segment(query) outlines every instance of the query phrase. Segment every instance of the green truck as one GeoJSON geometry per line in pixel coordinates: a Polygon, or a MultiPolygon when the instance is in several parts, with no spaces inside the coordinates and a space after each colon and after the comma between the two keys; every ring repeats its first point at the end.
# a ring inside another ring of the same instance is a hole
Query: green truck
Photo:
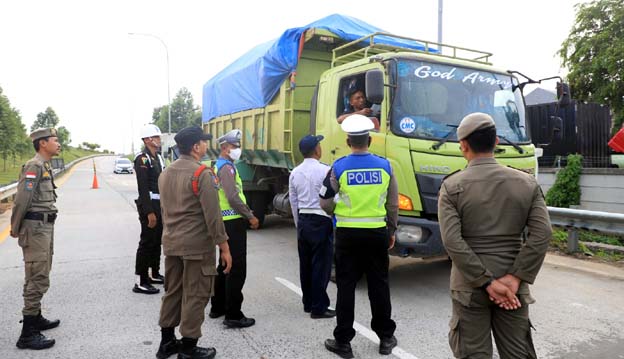
{"type": "MultiPolygon", "coordinates": [[[[444,254],[437,218],[437,195],[444,176],[466,167],[454,132],[460,120],[470,112],[486,112],[494,117],[501,143],[495,148],[498,162],[532,173],[536,173],[536,150],[528,135],[522,91],[523,84],[510,72],[494,68],[489,62],[490,53],[434,43],[376,32],[348,41],[336,31],[308,26],[300,32],[296,69],[280,83],[277,91],[265,106],[218,115],[206,113],[207,101],[216,101],[208,95],[221,81],[218,74],[204,89],[204,130],[216,138],[234,128],[241,128],[243,156],[236,164],[242,179],[245,193],[251,208],[261,220],[269,213],[291,216],[288,198],[288,179],[290,171],[303,160],[298,148],[298,140],[308,133],[324,136],[322,161],[329,164],[351,152],[346,144],[346,136],[336,119],[348,109],[348,95],[355,89],[364,90],[369,102],[377,108],[380,127],[379,132],[371,132],[372,142],[370,151],[389,160],[399,185],[400,198],[399,225],[392,254],[403,256],[430,257],[444,254]]],[[[218,145],[214,139],[210,145],[209,156],[214,160],[218,155],[218,145]]]]}

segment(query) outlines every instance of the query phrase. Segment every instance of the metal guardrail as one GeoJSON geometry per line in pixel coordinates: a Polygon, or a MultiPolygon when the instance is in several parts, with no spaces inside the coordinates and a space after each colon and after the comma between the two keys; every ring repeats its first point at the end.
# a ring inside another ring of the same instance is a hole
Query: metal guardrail
{"type": "MultiPolygon", "coordinates": [[[[0,201],[4,200],[15,195],[17,191],[18,182],[16,182],[0,188],[0,201]]],[[[109,154],[102,154],[100,155],[93,155],[77,159],[64,166],[63,169],[54,170],[53,173],[56,176],[69,170],[73,166],[79,162],[92,158],[102,156],[106,156],[109,154]]]]}
{"type": "Polygon", "coordinates": [[[624,214],[607,212],[593,211],[553,207],[548,207],[551,223],[553,226],[564,227],[568,229],[568,252],[577,252],[579,249],[579,230],[585,230],[594,231],[607,234],[616,235],[624,235],[624,214]]]}

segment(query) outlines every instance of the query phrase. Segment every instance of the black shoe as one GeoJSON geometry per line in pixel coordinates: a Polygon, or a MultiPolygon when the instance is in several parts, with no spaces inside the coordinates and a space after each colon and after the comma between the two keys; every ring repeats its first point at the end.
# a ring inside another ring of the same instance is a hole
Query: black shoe
{"type": "Polygon", "coordinates": [[[336,311],[334,310],[328,309],[323,313],[319,314],[311,313],[310,317],[313,319],[321,319],[332,318],[336,316],[336,311]]]}
{"type": "Polygon", "coordinates": [[[324,342],[326,349],[336,354],[342,358],[349,359],[354,358],[354,357],[350,343],[341,343],[333,339],[328,339],[324,342]]]}
{"type": "Polygon", "coordinates": [[[215,357],[216,353],[216,349],[211,347],[207,348],[199,347],[196,346],[191,353],[179,352],[177,358],[180,359],[211,359],[215,357]]]}
{"type": "Polygon", "coordinates": [[[158,351],[155,356],[159,359],[164,359],[168,358],[173,355],[179,353],[181,345],[181,341],[174,339],[164,343],[160,343],[158,351]]]}
{"type": "Polygon", "coordinates": [[[220,317],[226,314],[224,312],[220,312],[212,311],[212,309],[209,313],[209,317],[213,319],[219,318],[220,317]]]}
{"type": "Polygon", "coordinates": [[[42,316],[41,312],[37,315],[36,320],[33,324],[34,329],[41,331],[51,329],[59,326],[60,322],[60,320],[49,320],[42,316]]]}
{"type": "Polygon", "coordinates": [[[149,279],[152,284],[164,284],[165,277],[162,275],[158,273],[156,273],[156,275],[151,276],[149,279]]]}
{"type": "Polygon", "coordinates": [[[137,293],[148,294],[156,294],[160,292],[161,291],[157,288],[148,283],[145,283],[141,284],[135,284],[134,289],[133,287],[133,292],[137,293]]]}
{"type": "Polygon", "coordinates": [[[230,328],[244,328],[252,326],[255,324],[255,319],[251,318],[244,317],[242,318],[237,320],[227,319],[223,320],[223,324],[230,328]]]}
{"type": "Polygon", "coordinates": [[[382,338],[380,342],[379,349],[379,353],[383,355],[388,355],[392,353],[393,348],[397,346],[397,340],[395,336],[393,336],[389,338],[382,338]]]}

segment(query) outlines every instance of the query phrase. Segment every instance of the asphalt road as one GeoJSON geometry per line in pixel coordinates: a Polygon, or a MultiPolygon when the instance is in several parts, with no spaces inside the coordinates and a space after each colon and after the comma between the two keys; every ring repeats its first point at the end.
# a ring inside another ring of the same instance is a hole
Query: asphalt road
{"type": "MultiPolygon", "coordinates": [[[[132,293],[134,258],[140,229],[133,201],[136,196],[135,175],[116,175],[112,173],[113,157],[97,158],[99,190],[91,189],[93,170],[91,161],[77,165],[60,189],[58,204],[60,215],[56,228],[54,262],[51,277],[51,287],[43,302],[44,316],[62,319],[61,326],[45,333],[58,341],[53,348],[39,352],[17,350],[15,343],[19,335],[22,303],[23,266],[19,247],[13,238],[0,239],[0,358],[153,358],[161,336],[157,323],[161,295],[149,296],[132,293]]],[[[298,290],[298,262],[294,227],[291,220],[268,216],[264,229],[248,233],[248,270],[243,311],[258,321],[255,326],[241,330],[225,329],[220,320],[205,319],[200,345],[216,346],[219,358],[338,358],[323,348],[323,341],[331,336],[335,320],[312,320],[303,312],[298,290]]],[[[531,317],[536,329],[534,341],[540,358],[624,358],[624,281],[544,265],[533,290],[537,303],[531,306],[531,317]]],[[[445,261],[426,261],[392,258],[390,275],[393,315],[396,322],[399,347],[392,358],[452,358],[447,339],[450,302],[448,291],[449,262],[445,261]]],[[[379,358],[376,344],[369,338],[370,314],[365,281],[361,281],[356,297],[356,320],[361,330],[352,343],[357,358],[379,358]]],[[[0,216],[0,233],[4,233],[9,212],[0,216]]],[[[330,283],[329,294],[333,304],[336,297],[336,287],[330,283]]]]}

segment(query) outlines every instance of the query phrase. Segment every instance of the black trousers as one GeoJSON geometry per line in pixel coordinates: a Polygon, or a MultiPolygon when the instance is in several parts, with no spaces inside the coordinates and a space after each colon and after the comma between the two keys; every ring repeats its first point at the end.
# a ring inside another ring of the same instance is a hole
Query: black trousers
{"type": "Polygon", "coordinates": [[[230,273],[226,274],[222,271],[225,269],[220,262],[217,268],[218,274],[215,282],[214,295],[211,299],[211,312],[225,313],[225,319],[240,320],[243,316],[241,309],[243,298],[242,290],[245,282],[246,277],[247,221],[242,218],[232,220],[224,221],[226,232],[229,238],[228,243],[232,259],[232,266],[230,273]]]}
{"type": "Polygon", "coordinates": [[[148,276],[148,268],[151,268],[153,273],[159,272],[160,268],[161,242],[163,227],[160,206],[160,201],[156,200],[152,200],[152,207],[156,210],[157,224],[155,228],[149,228],[148,223],[147,214],[139,213],[139,219],[141,227],[140,239],[136,255],[135,271],[135,275],[148,276]]]}
{"type": "Polygon", "coordinates": [[[333,256],[333,226],[331,218],[326,217],[314,214],[299,214],[297,226],[298,248],[300,267],[300,281],[303,294],[302,299],[305,312],[311,312],[314,314],[322,314],[327,310],[330,303],[326,290],[330,279],[333,256]]]}
{"type": "Polygon", "coordinates": [[[334,331],[334,338],[341,343],[349,343],[356,334],[353,328],[354,316],[355,288],[362,275],[366,274],[368,289],[368,295],[372,314],[371,329],[381,338],[388,338],[392,336],[396,328],[396,324],[391,318],[391,305],[388,278],[389,259],[388,254],[388,237],[386,228],[370,229],[337,227],[336,232],[336,243],[335,250],[336,268],[337,300],[336,310],[337,314],[337,325],[334,331]]]}

